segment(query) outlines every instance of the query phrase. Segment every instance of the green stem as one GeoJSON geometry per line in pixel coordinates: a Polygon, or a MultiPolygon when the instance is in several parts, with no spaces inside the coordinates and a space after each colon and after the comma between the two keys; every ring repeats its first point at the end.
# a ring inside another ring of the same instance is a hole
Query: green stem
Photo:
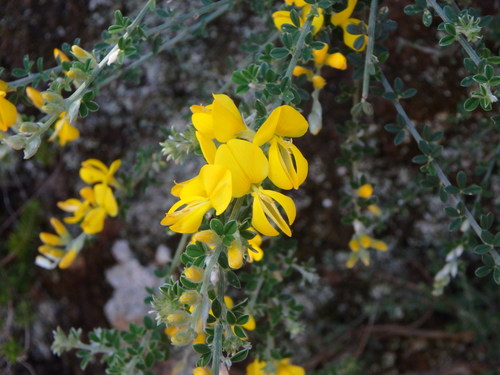
{"type": "Polygon", "coordinates": [[[234,220],[236,219],[239,212],[241,208],[244,201],[244,197],[240,197],[238,198],[237,198],[232,209],[229,219],[229,221],[234,220]]]}
{"type": "Polygon", "coordinates": [[[299,57],[302,52],[305,43],[305,39],[309,32],[312,24],[313,19],[317,11],[317,7],[313,6],[310,11],[303,26],[302,26],[300,34],[294,49],[292,53],[292,57],[289,64],[285,74],[283,78],[287,78],[291,79],[293,71],[298,61],[299,57]]]}
{"type": "Polygon", "coordinates": [[[220,363],[220,359],[222,354],[222,332],[223,328],[222,324],[218,323],[217,323],[214,330],[213,350],[212,359],[212,374],[219,374],[220,363]]]}
{"type": "Polygon", "coordinates": [[[257,301],[258,296],[261,288],[262,288],[264,281],[264,275],[261,274],[259,277],[256,288],[255,289],[252,293],[247,309],[250,314],[253,310],[257,301]]]}
{"type": "MultiPolygon", "coordinates": [[[[412,121],[409,118],[405,110],[397,100],[392,100],[397,112],[403,118],[406,130],[407,129],[418,144],[423,140],[412,121]]],[[[460,197],[452,194],[451,198],[456,207],[461,202],[464,208],[464,213],[472,228],[476,234],[483,243],[481,236],[482,229],[470,211],[469,211],[460,197]]],[[[442,169],[435,159],[430,162],[434,168],[442,186],[445,188],[452,185],[442,169]]],[[[382,72],[382,83],[387,93],[395,92],[383,73],[382,72]]],[[[500,265],[500,256],[493,247],[489,252],[494,260],[495,264],[500,265]]]]}
{"type": "Polygon", "coordinates": [[[372,0],[371,2],[369,18],[368,35],[368,41],[366,50],[364,67],[363,80],[362,93],[361,98],[361,102],[366,102],[369,92],[370,72],[373,65],[372,62],[373,51],[375,42],[375,32],[376,20],[378,4],[378,0],[372,0]]]}
{"type": "MultiPolygon", "coordinates": [[[[466,52],[476,65],[479,65],[481,59],[474,49],[471,45],[463,35],[459,35],[457,40],[461,45],[466,52]]],[[[441,19],[446,23],[453,23],[447,16],[444,11],[441,7],[436,0],[427,0],[427,4],[433,8],[441,19]]]]}

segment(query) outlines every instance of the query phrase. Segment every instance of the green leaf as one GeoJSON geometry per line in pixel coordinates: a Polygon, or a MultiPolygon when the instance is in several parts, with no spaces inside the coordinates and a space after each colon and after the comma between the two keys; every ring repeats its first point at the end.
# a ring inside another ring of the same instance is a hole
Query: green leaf
{"type": "Polygon", "coordinates": [[[455,231],[461,226],[462,222],[463,221],[459,218],[455,218],[457,219],[452,220],[448,228],[450,232],[455,231]]]}
{"type": "Polygon", "coordinates": [[[226,275],[228,283],[235,288],[239,289],[240,287],[241,289],[241,284],[238,277],[233,271],[229,270],[227,270],[226,275]]]}
{"type": "Polygon", "coordinates": [[[406,134],[404,130],[400,130],[396,135],[394,139],[394,144],[397,145],[401,144],[404,141],[405,137],[406,134]]]}
{"type": "Polygon", "coordinates": [[[401,94],[401,96],[403,99],[407,99],[413,97],[417,92],[417,90],[413,88],[409,88],[411,89],[404,90],[401,94]]]}
{"type": "Polygon", "coordinates": [[[500,284],[500,267],[496,266],[494,269],[493,274],[493,278],[496,284],[500,284]]]}
{"type": "Polygon", "coordinates": [[[450,23],[445,23],[444,26],[444,30],[449,34],[453,36],[457,35],[456,34],[456,30],[454,24],[450,23]]]}
{"type": "Polygon", "coordinates": [[[469,58],[464,58],[463,62],[464,64],[464,66],[468,72],[473,74],[477,72],[477,67],[473,60],[469,58]]]}
{"type": "Polygon", "coordinates": [[[477,74],[472,77],[475,82],[480,83],[487,83],[488,81],[487,77],[485,75],[481,74],[477,74]]]}
{"type": "Polygon", "coordinates": [[[223,234],[226,235],[231,235],[235,234],[238,229],[238,225],[236,221],[235,220],[231,220],[224,225],[223,234]]]}
{"type": "Polygon", "coordinates": [[[235,325],[237,322],[237,321],[236,317],[232,311],[228,310],[227,309],[226,318],[227,322],[231,325],[235,325]]]}
{"type": "Polygon", "coordinates": [[[245,349],[238,352],[230,358],[230,359],[232,363],[240,362],[246,359],[247,356],[249,352],[249,349],[245,349]]]}
{"type": "Polygon", "coordinates": [[[492,269],[491,267],[483,266],[481,266],[475,270],[475,275],[480,278],[487,276],[490,272],[491,274],[492,269]]]}
{"type": "Polygon", "coordinates": [[[247,336],[243,328],[237,325],[235,326],[234,327],[234,332],[236,336],[242,339],[246,339],[247,337],[247,336]]]}
{"type": "Polygon", "coordinates": [[[217,235],[222,236],[223,234],[224,226],[222,222],[218,219],[214,218],[210,221],[210,227],[217,235]]]}
{"type": "Polygon", "coordinates": [[[456,37],[455,36],[447,35],[439,40],[439,45],[443,47],[448,46],[454,43],[456,37]]]}
{"type": "Polygon", "coordinates": [[[428,8],[425,8],[422,17],[422,21],[424,25],[424,26],[429,27],[432,23],[432,15],[428,8]]]}
{"type": "Polygon", "coordinates": [[[422,8],[417,5],[406,5],[404,9],[404,13],[411,16],[415,15],[422,12],[423,10],[422,8]]]}
{"type": "Polygon", "coordinates": [[[460,85],[463,87],[468,87],[475,83],[475,82],[472,76],[467,76],[461,80],[460,85]]]}
{"type": "Polygon", "coordinates": [[[27,75],[28,75],[27,71],[24,69],[18,68],[14,68],[11,73],[12,73],[13,76],[17,78],[26,76],[27,75]]]}
{"type": "Polygon", "coordinates": [[[469,186],[464,189],[463,188],[463,193],[467,195],[474,195],[479,194],[482,192],[482,188],[479,186],[474,184],[469,186]]]}
{"type": "Polygon", "coordinates": [[[483,230],[481,233],[481,237],[482,241],[486,244],[491,244],[491,246],[494,242],[495,236],[490,232],[486,230],[483,230]]]}
{"type": "Polygon", "coordinates": [[[301,25],[301,23],[300,18],[296,10],[294,9],[292,9],[289,14],[291,20],[294,26],[296,26],[298,29],[301,25]]]}
{"type": "Polygon", "coordinates": [[[270,54],[273,58],[280,59],[285,57],[289,54],[289,50],[285,48],[273,48],[270,53],[270,54]]]}
{"type": "Polygon", "coordinates": [[[200,354],[204,354],[212,352],[209,346],[205,344],[194,344],[193,346],[193,350],[198,353],[200,354]]]}
{"type": "Polygon", "coordinates": [[[455,208],[451,207],[445,207],[445,211],[448,216],[456,218],[461,216],[459,212],[455,208]]]}
{"type": "Polygon", "coordinates": [[[489,84],[492,86],[496,86],[500,85],[500,76],[496,76],[492,77],[489,81],[489,84]]]}
{"type": "Polygon", "coordinates": [[[477,98],[468,98],[464,103],[464,109],[469,112],[470,112],[474,110],[478,107],[479,103],[479,99],[477,98]]]}
{"type": "Polygon", "coordinates": [[[202,245],[196,244],[192,244],[188,246],[187,245],[186,251],[187,255],[192,258],[196,258],[200,256],[205,255],[205,251],[202,245]]]}
{"type": "Polygon", "coordinates": [[[212,302],[212,313],[216,318],[220,318],[222,312],[222,308],[221,303],[217,300],[219,299],[214,299],[212,302]]]}
{"type": "Polygon", "coordinates": [[[494,72],[494,68],[490,65],[486,65],[484,69],[484,74],[488,81],[492,78],[493,78],[494,72]]]}
{"type": "Polygon", "coordinates": [[[466,185],[467,181],[467,177],[464,171],[459,171],[456,176],[456,178],[457,184],[460,189],[464,189],[466,185]]]}
{"type": "Polygon", "coordinates": [[[482,228],[487,230],[488,229],[491,227],[494,221],[494,216],[491,212],[487,214],[485,214],[480,216],[480,224],[482,228]]]}
{"type": "Polygon", "coordinates": [[[427,162],[428,161],[428,157],[425,155],[416,155],[416,156],[412,158],[412,162],[418,164],[423,164],[427,162]]]}
{"type": "Polygon", "coordinates": [[[482,255],[487,253],[492,249],[491,246],[483,244],[476,246],[473,251],[477,254],[482,255]]]}
{"type": "Polygon", "coordinates": [[[365,37],[366,36],[362,35],[358,37],[357,37],[354,42],[353,46],[355,50],[358,50],[362,48],[365,43],[365,37]]]}
{"type": "Polygon", "coordinates": [[[249,315],[243,315],[239,317],[238,316],[237,323],[235,324],[239,325],[243,325],[246,324],[249,320],[249,315]]]}

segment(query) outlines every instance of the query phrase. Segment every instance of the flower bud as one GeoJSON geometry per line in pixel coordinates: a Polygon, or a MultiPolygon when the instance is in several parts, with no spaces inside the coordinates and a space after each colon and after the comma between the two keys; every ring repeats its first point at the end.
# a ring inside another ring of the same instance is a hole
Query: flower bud
{"type": "Polygon", "coordinates": [[[362,198],[364,198],[366,199],[371,197],[373,193],[373,188],[371,184],[365,184],[363,185],[357,189],[357,195],[362,198]]]}
{"type": "Polygon", "coordinates": [[[20,127],[19,131],[23,133],[33,133],[37,131],[40,127],[38,123],[30,122],[23,122],[20,127]]]}
{"type": "Polygon", "coordinates": [[[10,147],[16,150],[20,150],[24,148],[26,145],[26,138],[23,136],[19,134],[5,138],[3,141],[10,147]]]}
{"type": "Polygon", "coordinates": [[[191,316],[187,311],[183,310],[177,310],[167,316],[167,323],[169,326],[180,327],[185,327],[189,325],[191,318],[191,316]]]}
{"type": "Polygon", "coordinates": [[[181,296],[179,297],[179,301],[184,304],[187,304],[191,306],[200,303],[201,299],[201,296],[197,291],[193,290],[188,290],[183,292],[181,296]]]}
{"type": "Polygon", "coordinates": [[[191,282],[195,283],[199,283],[203,281],[204,271],[202,268],[195,266],[190,266],[185,269],[184,272],[185,277],[191,282]]]}
{"type": "Polygon", "coordinates": [[[212,375],[212,371],[209,369],[205,367],[197,367],[193,369],[193,375],[212,375]]]}

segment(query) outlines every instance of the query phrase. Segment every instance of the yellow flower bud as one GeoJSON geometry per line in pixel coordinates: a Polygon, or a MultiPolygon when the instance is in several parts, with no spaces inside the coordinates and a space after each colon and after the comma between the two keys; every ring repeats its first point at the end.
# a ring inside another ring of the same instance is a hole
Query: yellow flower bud
{"type": "Polygon", "coordinates": [[[26,94],[28,98],[31,102],[36,108],[41,109],[43,105],[44,101],[41,92],[37,90],[32,87],[28,86],[27,88],[26,86],[26,94]]]}
{"type": "Polygon", "coordinates": [[[224,296],[224,302],[227,308],[228,309],[232,309],[234,305],[234,302],[232,298],[228,296],[224,296]]]}
{"type": "Polygon", "coordinates": [[[243,254],[240,243],[236,241],[234,241],[228,249],[228,261],[229,265],[232,269],[236,269],[240,268],[243,264],[243,254]]]}
{"type": "Polygon", "coordinates": [[[312,78],[312,82],[315,89],[319,90],[323,88],[326,84],[326,80],[322,77],[319,75],[314,75],[312,78]]]}
{"type": "Polygon", "coordinates": [[[347,69],[347,61],[345,56],[341,53],[337,52],[332,54],[328,56],[326,60],[326,64],[331,67],[336,69],[343,70],[347,69]]]}
{"type": "Polygon", "coordinates": [[[365,184],[363,185],[357,189],[357,195],[362,198],[364,198],[366,199],[371,197],[373,193],[373,188],[371,184],[365,184]]]}
{"type": "Polygon", "coordinates": [[[195,266],[189,266],[191,267],[187,267],[184,271],[184,274],[188,281],[195,283],[199,283],[203,281],[204,271],[202,268],[195,266]]]}
{"type": "Polygon", "coordinates": [[[367,208],[370,212],[376,216],[381,216],[382,212],[378,206],[374,204],[370,204],[372,205],[367,206],[367,208]]]}
{"type": "Polygon", "coordinates": [[[61,62],[65,62],[70,61],[70,60],[66,54],[61,50],[57,48],[54,48],[53,50],[53,54],[55,59],[60,61],[61,62]]]}
{"type": "Polygon", "coordinates": [[[310,77],[314,74],[310,70],[304,67],[298,66],[296,66],[293,70],[293,76],[295,76],[297,77],[301,75],[307,75],[305,76],[310,77]]]}
{"type": "Polygon", "coordinates": [[[197,367],[193,369],[193,375],[212,375],[212,371],[209,369],[205,367],[197,367]]]}
{"type": "Polygon", "coordinates": [[[94,57],[87,51],[83,49],[77,45],[73,45],[71,49],[71,50],[75,57],[76,57],[80,60],[86,61],[84,60],[88,59],[94,59],[94,57]]]}

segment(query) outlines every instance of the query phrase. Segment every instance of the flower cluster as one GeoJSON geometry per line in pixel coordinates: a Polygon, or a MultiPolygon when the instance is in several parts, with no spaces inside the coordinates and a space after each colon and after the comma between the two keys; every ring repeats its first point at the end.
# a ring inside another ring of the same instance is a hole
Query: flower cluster
{"type": "Polygon", "coordinates": [[[291,235],[290,226],[295,219],[296,209],[292,199],[274,190],[264,188],[263,183],[267,178],[278,188],[287,190],[296,189],[303,183],[307,175],[308,167],[307,160],[289,138],[301,137],[307,130],[308,124],[305,118],[291,106],[285,105],[275,108],[256,133],[247,126],[233,101],[227,95],[214,95],[213,103],[208,106],[192,106],[192,120],[203,155],[207,163],[200,170],[198,176],[174,186],[172,194],[179,197],[179,201],[172,206],[161,223],[180,233],[193,233],[197,231],[207,211],[213,208],[218,216],[225,212],[233,198],[249,198],[252,203],[252,227],[262,235],[275,236],[279,234],[278,229],[287,235],[291,235]],[[286,216],[286,220],[279,208],[281,206],[286,216]]]}
{"type": "Polygon", "coordinates": [[[256,359],[246,367],[246,375],[305,375],[305,369],[299,366],[290,364],[290,359],[286,358],[276,362],[277,363],[268,363],[264,361],[260,361],[256,359]]]}
{"type": "Polygon", "coordinates": [[[96,159],[89,159],[81,163],[80,176],[83,181],[91,185],[83,187],[80,192],[82,199],[72,198],[58,203],[58,207],[64,211],[72,213],[72,216],[64,218],[64,222],[68,224],[79,224],[82,231],[77,237],[73,238],[62,222],[55,218],[51,218],[51,224],[57,234],[42,232],[39,237],[43,243],[38,250],[42,255],[37,257],[36,262],[39,266],[50,269],[55,267],[66,268],[70,266],[82,248],[86,237],[101,232],[104,227],[104,223],[107,216],[114,217],[118,214],[118,206],[113,192],[112,187],[118,188],[120,185],[114,176],[121,164],[120,160],[114,161],[109,168],[103,163],[96,159]]]}

